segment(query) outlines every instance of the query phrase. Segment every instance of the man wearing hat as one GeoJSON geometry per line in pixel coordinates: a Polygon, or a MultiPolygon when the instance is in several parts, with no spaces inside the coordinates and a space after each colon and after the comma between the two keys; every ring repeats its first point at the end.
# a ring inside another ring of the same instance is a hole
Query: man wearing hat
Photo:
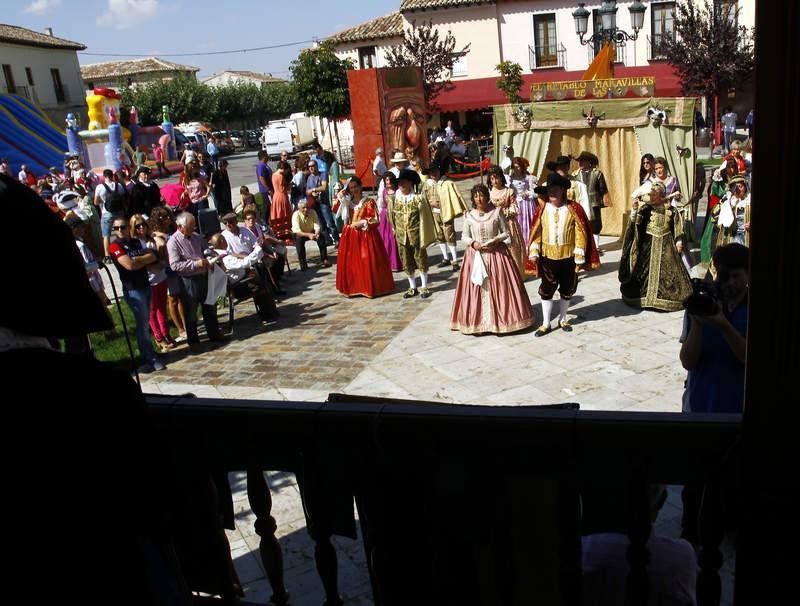
{"type": "Polygon", "coordinates": [[[428,200],[424,194],[418,194],[413,190],[421,181],[419,174],[411,169],[406,168],[400,171],[398,178],[398,191],[389,197],[388,214],[396,239],[404,271],[405,271],[410,285],[403,298],[411,298],[418,294],[424,299],[431,295],[427,285],[427,273],[428,269],[426,247],[435,240],[435,232],[434,221],[428,200]],[[415,270],[420,271],[421,287],[418,293],[416,287],[415,270]]]}
{"type": "Polygon", "coordinates": [[[452,271],[458,271],[459,267],[457,259],[456,236],[454,224],[456,217],[461,216],[468,210],[453,181],[441,175],[440,167],[434,163],[426,170],[428,177],[423,186],[423,192],[428,201],[432,211],[436,236],[442,255],[442,260],[437,267],[444,267],[452,265],[452,271]],[[452,258],[452,262],[448,258],[448,249],[452,258]]]}
{"type": "Polygon", "coordinates": [[[603,173],[598,169],[599,161],[597,156],[587,151],[582,151],[578,157],[579,169],[572,174],[573,178],[583,184],[586,188],[591,215],[587,210],[595,242],[599,252],[599,235],[602,228],[602,222],[601,209],[608,204],[608,190],[603,173]]]}
{"type": "Polygon", "coordinates": [[[130,195],[130,209],[131,214],[142,214],[148,216],[151,214],[152,208],[164,204],[158,184],[150,180],[151,169],[144,165],[140,165],[136,170],[134,183],[130,195]]]}
{"type": "MultiPolygon", "coordinates": [[[[409,159],[399,150],[395,150],[389,161],[392,167],[387,170],[395,175],[395,177],[399,177],[401,170],[409,168],[410,164],[409,159]]],[[[378,186],[378,200],[383,200],[384,198],[383,194],[385,186],[382,174],[378,186]]]]}
{"type": "Polygon", "coordinates": [[[577,272],[581,269],[589,270],[599,266],[599,260],[586,215],[580,205],[566,197],[571,184],[568,178],[552,171],[543,185],[535,188],[534,192],[547,199],[546,204],[540,200],[534,214],[530,235],[526,273],[541,278],[539,293],[542,300],[543,323],[534,333],[538,338],[551,332],[550,322],[553,308],[553,296],[558,289],[560,295],[559,308],[559,326],[566,332],[573,330],[566,317],[569,302],[577,287],[577,272]]]}
{"type": "Polygon", "coordinates": [[[572,156],[566,155],[562,155],[557,157],[555,161],[547,162],[546,168],[564,177],[570,181],[570,187],[567,193],[567,199],[578,202],[587,216],[591,216],[591,208],[589,201],[588,193],[585,185],[570,174],[569,170],[572,159],[572,156]]]}
{"type": "Polygon", "coordinates": [[[712,255],[715,249],[730,243],[739,243],[749,248],[750,244],[751,199],[746,178],[742,175],[736,175],[728,179],[729,192],[725,196],[712,210],[701,240],[701,261],[706,264],[710,263],[712,255]]]}

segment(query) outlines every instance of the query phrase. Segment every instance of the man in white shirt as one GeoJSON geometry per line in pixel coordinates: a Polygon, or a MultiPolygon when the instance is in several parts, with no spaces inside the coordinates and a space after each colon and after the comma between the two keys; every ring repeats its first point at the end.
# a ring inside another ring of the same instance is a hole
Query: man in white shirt
{"type": "Polygon", "coordinates": [[[445,135],[445,141],[448,142],[448,140],[452,140],[455,136],[455,132],[452,125],[452,120],[448,120],[446,128],[444,129],[445,135]]]}
{"type": "Polygon", "coordinates": [[[126,199],[126,191],[123,185],[117,182],[114,173],[111,169],[105,169],[103,172],[104,181],[95,188],[94,203],[99,209],[101,214],[101,232],[103,239],[103,243],[105,256],[103,262],[111,264],[111,259],[108,250],[111,240],[111,226],[115,219],[125,217],[125,208],[113,207],[112,211],[106,208],[106,203],[112,196],[116,196],[117,201],[121,197],[126,199]]]}
{"type": "Polygon", "coordinates": [[[375,182],[378,183],[382,180],[383,176],[387,171],[387,167],[384,160],[383,153],[383,148],[378,147],[375,152],[375,158],[373,162],[372,170],[375,177],[375,182]]]}
{"type": "Polygon", "coordinates": [[[226,239],[221,234],[214,234],[209,242],[225,272],[234,297],[241,300],[252,296],[258,315],[264,324],[278,316],[275,300],[267,289],[258,273],[255,269],[263,257],[264,252],[261,246],[255,246],[249,254],[243,257],[232,254],[227,245],[226,239]]]}
{"type": "Polygon", "coordinates": [[[221,217],[221,222],[225,225],[225,229],[221,233],[226,243],[226,248],[230,254],[238,258],[245,258],[254,250],[256,239],[250,230],[241,230],[238,225],[238,219],[236,213],[231,212],[226,214],[221,217]]]}
{"type": "Polygon", "coordinates": [[[721,118],[724,141],[724,149],[725,153],[729,153],[731,150],[731,143],[733,140],[736,133],[736,129],[737,115],[730,106],[729,106],[721,118]]]}

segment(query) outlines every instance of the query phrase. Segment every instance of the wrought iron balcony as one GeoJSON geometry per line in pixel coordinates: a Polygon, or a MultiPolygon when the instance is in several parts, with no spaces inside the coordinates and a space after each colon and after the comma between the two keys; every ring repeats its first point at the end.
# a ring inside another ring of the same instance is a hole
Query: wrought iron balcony
{"type": "Polygon", "coordinates": [[[566,47],[562,44],[554,45],[529,45],[529,62],[531,70],[547,68],[562,68],[566,69],[566,47]]]}
{"type": "Polygon", "coordinates": [[[663,33],[648,35],[647,40],[648,56],[648,60],[663,60],[667,58],[662,51],[662,45],[664,41],[674,39],[674,33],[669,32],[667,33],[663,33]]]}

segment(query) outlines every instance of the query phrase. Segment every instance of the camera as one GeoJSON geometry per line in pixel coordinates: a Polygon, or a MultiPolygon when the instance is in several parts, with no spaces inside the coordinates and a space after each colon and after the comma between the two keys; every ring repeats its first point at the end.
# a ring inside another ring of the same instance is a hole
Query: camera
{"type": "Polygon", "coordinates": [[[716,286],[713,284],[701,279],[695,278],[691,280],[693,292],[683,302],[683,306],[690,314],[698,316],[707,316],[714,315],[718,309],[718,295],[716,286]]]}

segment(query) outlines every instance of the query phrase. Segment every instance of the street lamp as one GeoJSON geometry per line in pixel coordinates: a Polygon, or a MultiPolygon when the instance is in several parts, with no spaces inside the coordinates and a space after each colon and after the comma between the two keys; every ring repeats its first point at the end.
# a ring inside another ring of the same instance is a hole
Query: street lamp
{"type": "Polygon", "coordinates": [[[581,44],[585,45],[597,42],[614,42],[621,45],[625,40],[635,41],[643,26],[646,8],[640,0],[635,0],[629,8],[631,23],[632,35],[616,27],[616,14],[617,10],[616,0],[605,0],[600,7],[599,12],[601,19],[601,29],[588,38],[584,38],[588,30],[588,21],[591,14],[585,7],[585,3],[579,3],[579,8],[572,13],[575,23],[575,29],[581,44]]]}

